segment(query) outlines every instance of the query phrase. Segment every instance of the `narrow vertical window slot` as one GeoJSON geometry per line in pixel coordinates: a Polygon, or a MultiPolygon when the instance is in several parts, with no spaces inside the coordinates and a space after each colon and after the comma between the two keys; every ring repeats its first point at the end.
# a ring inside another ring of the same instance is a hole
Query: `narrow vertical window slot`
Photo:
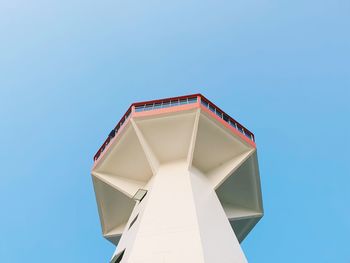
{"type": "Polygon", "coordinates": [[[113,258],[110,263],[120,263],[123,258],[125,252],[125,248],[124,250],[115,256],[113,258]]]}
{"type": "Polygon", "coordinates": [[[127,229],[130,229],[136,221],[138,217],[138,215],[136,215],[136,216],[132,221],[130,224],[129,228],[127,229]]]}

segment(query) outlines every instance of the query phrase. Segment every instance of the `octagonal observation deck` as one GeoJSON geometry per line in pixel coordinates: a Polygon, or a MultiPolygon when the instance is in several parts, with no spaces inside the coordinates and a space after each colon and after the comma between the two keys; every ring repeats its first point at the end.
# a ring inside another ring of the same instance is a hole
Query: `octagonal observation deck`
{"type": "Polygon", "coordinates": [[[255,139],[254,134],[211,102],[201,94],[191,95],[136,103],[132,104],[113,130],[109,134],[107,138],[95,155],[92,174],[103,234],[108,240],[117,245],[124,230],[131,226],[130,217],[136,203],[133,198],[139,189],[148,190],[152,183],[152,179],[160,166],[177,161],[185,161],[190,169],[199,171],[207,177],[216,193],[239,242],[243,240],[263,215],[263,211],[255,139]]]}

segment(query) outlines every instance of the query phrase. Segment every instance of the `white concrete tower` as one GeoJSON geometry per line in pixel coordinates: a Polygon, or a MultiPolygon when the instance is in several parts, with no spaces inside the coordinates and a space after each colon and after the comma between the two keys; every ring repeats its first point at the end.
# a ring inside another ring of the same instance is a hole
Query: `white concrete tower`
{"type": "Polygon", "coordinates": [[[92,169],[92,175],[103,233],[105,237],[118,247],[110,262],[117,263],[236,263],[248,262],[239,245],[263,215],[256,147],[253,134],[199,93],[187,96],[137,103],[132,104],[126,113],[94,157],[94,165],[92,169]]]}

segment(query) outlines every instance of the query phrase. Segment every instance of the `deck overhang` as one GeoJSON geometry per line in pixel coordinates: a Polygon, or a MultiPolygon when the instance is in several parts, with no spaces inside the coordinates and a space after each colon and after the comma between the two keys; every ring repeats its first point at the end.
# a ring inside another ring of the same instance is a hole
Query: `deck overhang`
{"type": "Polygon", "coordinates": [[[263,215],[259,173],[256,148],[253,135],[228,119],[220,109],[221,115],[214,111],[197,96],[198,100],[189,103],[179,104],[171,107],[161,108],[155,108],[156,102],[153,102],[153,109],[137,111],[135,107],[131,109],[128,115],[115,133],[110,136],[108,141],[95,159],[92,174],[103,234],[108,240],[117,245],[136,203],[132,198],[139,189],[149,189],[152,184],[152,178],[157,172],[160,166],[173,162],[186,161],[188,169],[198,170],[205,175],[218,196],[229,221],[240,243],[263,215]]]}

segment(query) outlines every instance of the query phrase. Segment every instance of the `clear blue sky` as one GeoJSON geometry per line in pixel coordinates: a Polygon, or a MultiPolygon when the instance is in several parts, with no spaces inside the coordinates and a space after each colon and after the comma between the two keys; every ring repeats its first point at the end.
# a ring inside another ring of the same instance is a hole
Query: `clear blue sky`
{"type": "Polygon", "coordinates": [[[254,132],[257,140],[265,208],[265,216],[245,241],[243,247],[251,263],[294,263],[299,262],[350,263],[350,139],[350,2],[346,0],[300,0],[292,1],[270,0],[227,0],[127,1],[114,0],[88,1],[46,1],[2,0],[0,4],[0,158],[1,162],[0,185],[0,262],[107,262],[114,250],[113,246],[102,238],[90,173],[93,155],[131,102],[201,92],[254,132]]]}

